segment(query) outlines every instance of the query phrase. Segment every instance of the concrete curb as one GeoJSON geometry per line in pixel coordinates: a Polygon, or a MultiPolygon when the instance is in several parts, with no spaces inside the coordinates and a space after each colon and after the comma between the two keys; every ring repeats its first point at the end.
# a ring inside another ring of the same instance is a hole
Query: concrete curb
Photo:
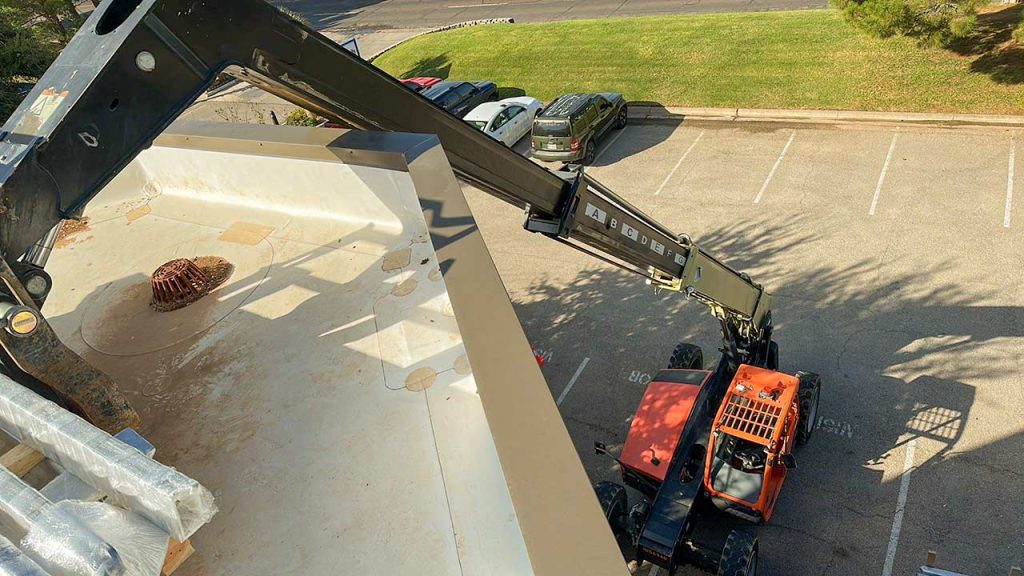
{"type": "Polygon", "coordinates": [[[760,109],[645,106],[641,104],[630,104],[629,119],[644,122],[677,122],[687,118],[694,119],[724,121],[795,122],[818,123],[896,123],[949,126],[983,126],[1024,127],[1024,116],[969,114],[935,113],[875,112],[865,111],[760,109]]]}
{"type": "Polygon", "coordinates": [[[387,47],[370,56],[365,60],[372,62],[381,55],[396,48],[401,45],[415,38],[425,35],[455,29],[488,24],[514,24],[514,18],[493,18],[491,19],[485,19],[475,20],[451,24],[431,29],[409,37],[387,47]]]}

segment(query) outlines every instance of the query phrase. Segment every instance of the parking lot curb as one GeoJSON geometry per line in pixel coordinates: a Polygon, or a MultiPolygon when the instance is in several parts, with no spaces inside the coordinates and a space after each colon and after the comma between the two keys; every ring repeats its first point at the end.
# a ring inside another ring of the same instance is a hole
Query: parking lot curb
{"type": "Polygon", "coordinates": [[[794,122],[837,124],[835,123],[901,123],[922,125],[959,126],[1024,127],[1024,116],[971,114],[882,112],[862,111],[827,110],[748,109],[744,108],[665,107],[630,104],[629,115],[630,120],[645,122],[679,122],[685,119],[723,121],[794,122]]]}

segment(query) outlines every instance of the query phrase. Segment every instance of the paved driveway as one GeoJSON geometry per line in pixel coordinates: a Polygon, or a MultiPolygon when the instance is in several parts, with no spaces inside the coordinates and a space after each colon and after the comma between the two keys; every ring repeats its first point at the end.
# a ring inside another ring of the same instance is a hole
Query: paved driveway
{"type": "Polygon", "coordinates": [[[431,27],[478,19],[513,17],[518,22],[530,22],[623,16],[660,15],[694,13],[775,10],[787,10],[828,7],[828,0],[503,0],[271,0],[276,4],[293,10],[305,16],[316,28],[408,28],[431,27]]]}
{"type": "MultiPolygon", "coordinates": [[[[768,286],[775,293],[775,317],[783,371],[810,370],[823,374],[824,384],[817,434],[797,456],[799,467],[788,481],[771,524],[761,529],[765,567],[772,575],[909,575],[935,549],[944,568],[979,574],[998,574],[1024,561],[1024,498],[1019,497],[1024,470],[1024,391],[1020,359],[1024,353],[1024,174],[1017,131],[999,130],[688,123],[632,125],[606,143],[590,173],[677,232],[686,232],[711,252],[768,286]]],[[[656,295],[637,278],[521,229],[521,213],[473,190],[469,198],[528,336],[547,358],[543,370],[593,481],[616,478],[615,464],[592,454],[596,439],[618,448],[625,437],[625,425],[653,372],[664,366],[675,341],[701,343],[707,357],[717,358],[717,325],[699,304],[668,293],[656,295]]]]}

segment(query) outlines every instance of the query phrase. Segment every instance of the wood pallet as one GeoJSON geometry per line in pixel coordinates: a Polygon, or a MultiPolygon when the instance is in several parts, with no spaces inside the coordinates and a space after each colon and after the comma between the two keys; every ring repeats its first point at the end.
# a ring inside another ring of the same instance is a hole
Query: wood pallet
{"type": "MultiPolygon", "coordinates": [[[[47,458],[43,454],[25,444],[19,444],[0,456],[0,464],[19,477],[23,477],[47,458]]],[[[180,542],[171,537],[169,542],[168,551],[161,572],[163,576],[170,576],[195,552],[189,540],[180,542]]]]}

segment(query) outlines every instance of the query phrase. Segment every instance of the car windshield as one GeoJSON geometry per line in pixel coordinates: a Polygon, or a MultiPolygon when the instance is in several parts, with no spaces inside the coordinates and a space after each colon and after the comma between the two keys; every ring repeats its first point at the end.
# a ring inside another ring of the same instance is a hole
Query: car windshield
{"type": "Polygon", "coordinates": [[[533,135],[543,137],[567,137],[571,135],[569,122],[562,120],[539,120],[534,123],[533,130],[533,135]]]}
{"type": "Polygon", "coordinates": [[[481,131],[485,129],[487,125],[487,121],[481,120],[469,120],[468,123],[481,131]]]}
{"type": "Polygon", "coordinates": [[[453,85],[449,83],[439,83],[426,89],[423,93],[424,96],[430,99],[435,99],[439,96],[447,93],[453,90],[453,85]]]}

